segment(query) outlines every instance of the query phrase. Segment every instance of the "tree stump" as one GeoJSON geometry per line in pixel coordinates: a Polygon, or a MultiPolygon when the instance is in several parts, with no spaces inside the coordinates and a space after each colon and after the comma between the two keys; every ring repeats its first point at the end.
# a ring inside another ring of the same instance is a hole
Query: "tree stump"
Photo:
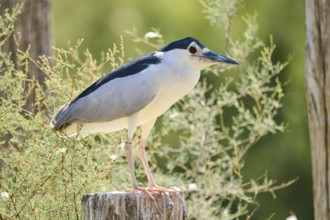
{"type": "Polygon", "coordinates": [[[182,220],[187,219],[187,208],[185,203],[184,196],[180,195],[176,196],[169,193],[152,193],[157,202],[158,208],[154,207],[147,195],[141,192],[132,193],[130,192],[107,192],[103,193],[97,193],[89,195],[84,195],[82,199],[82,203],[85,220],[157,220],[182,220]]]}

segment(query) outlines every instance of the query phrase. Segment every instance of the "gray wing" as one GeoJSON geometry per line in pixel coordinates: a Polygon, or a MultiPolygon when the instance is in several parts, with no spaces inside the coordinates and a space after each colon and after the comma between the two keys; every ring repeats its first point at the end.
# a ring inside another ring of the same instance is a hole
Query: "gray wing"
{"type": "Polygon", "coordinates": [[[157,95],[157,91],[151,81],[147,79],[142,79],[135,75],[116,79],[103,85],[89,94],[73,101],[65,105],[58,111],[54,117],[55,124],[53,126],[55,130],[60,130],[74,123],[86,123],[110,121],[131,115],[139,111],[145,107],[155,99],[157,95]]]}
{"type": "Polygon", "coordinates": [[[159,54],[155,53],[150,53],[133,60],[100,79],[94,83],[77,96],[73,101],[63,106],[56,114],[52,123],[55,130],[63,129],[73,123],[85,123],[111,121],[120,118],[132,115],[147,106],[157,95],[157,90],[155,87],[152,76],[148,75],[145,70],[151,65],[158,64],[161,60],[159,54]]]}

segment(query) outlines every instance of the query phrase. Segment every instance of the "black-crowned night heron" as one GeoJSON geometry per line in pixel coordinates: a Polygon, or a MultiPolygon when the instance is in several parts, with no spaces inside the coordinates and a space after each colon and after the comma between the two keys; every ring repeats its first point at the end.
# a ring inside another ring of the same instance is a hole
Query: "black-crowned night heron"
{"type": "Polygon", "coordinates": [[[96,81],[70,102],[61,107],[54,117],[53,124],[54,129],[68,136],[76,136],[83,137],[97,132],[104,133],[112,132],[127,128],[128,130],[127,139],[124,146],[128,162],[133,190],[144,191],[154,202],[154,199],[150,192],[157,191],[172,191],[159,187],[156,185],[145,155],[145,141],[157,118],[194,88],[200,77],[200,70],[212,64],[219,63],[237,64],[237,62],[224,56],[212,52],[197,40],[193,38],[189,37],[171,43],[159,50],[150,53],[129,62],[96,81]],[[138,126],[142,126],[142,131],[140,144],[138,148],[138,154],[141,160],[149,182],[149,187],[145,188],[137,185],[134,169],[131,144],[134,133],[138,126]]]}

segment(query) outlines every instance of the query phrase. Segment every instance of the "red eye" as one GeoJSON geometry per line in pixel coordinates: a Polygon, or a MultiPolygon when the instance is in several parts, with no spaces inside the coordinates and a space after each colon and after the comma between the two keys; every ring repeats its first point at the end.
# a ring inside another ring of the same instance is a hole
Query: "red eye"
{"type": "Polygon", "coordinates": [[[195,54],[197,51],[196,47],[192,46],[190,47],[188,48],[190,49],[188,49],[191,54],[195,54]]]}

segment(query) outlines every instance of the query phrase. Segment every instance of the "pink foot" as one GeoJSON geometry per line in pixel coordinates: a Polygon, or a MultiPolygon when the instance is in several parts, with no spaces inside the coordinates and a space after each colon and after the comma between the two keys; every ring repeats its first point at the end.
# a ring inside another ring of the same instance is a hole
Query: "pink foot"
{"type": "Polygon", "coordinates": [[[134,189],[125,189],[126,192],[133,192],[140,191],[144,193],[148,196],[152,203],[154,207],[158,210],[159,210],[156,200],[152,194],[151,194],[152,192],[163,193],[167,192],[173,194],[176,198],[180,199],[180,195],[185,193],[181,190],[177,188],[169,189],[163,188],[156,185],[152,187],[142,187],[136,186],[132,188],[134,189]]]}

